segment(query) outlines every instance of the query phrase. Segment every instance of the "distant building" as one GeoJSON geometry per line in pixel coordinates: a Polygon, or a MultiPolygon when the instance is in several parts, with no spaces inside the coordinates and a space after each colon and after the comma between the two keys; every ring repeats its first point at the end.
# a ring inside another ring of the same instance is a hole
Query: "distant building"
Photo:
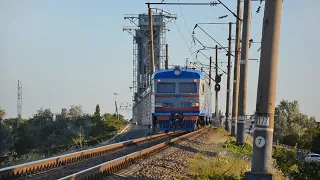
{"type": "Polygon", "coordinates": [[[320,126],[320,122],[319,121],[316,122],[317,124],[318,129],[320,126]]]}

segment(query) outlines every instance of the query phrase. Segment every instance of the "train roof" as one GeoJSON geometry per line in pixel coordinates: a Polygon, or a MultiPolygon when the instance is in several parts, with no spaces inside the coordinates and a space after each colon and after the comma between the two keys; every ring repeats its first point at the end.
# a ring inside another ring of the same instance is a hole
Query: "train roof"
{"type": "Polygon", "coordinates": [[[156,72],[153,74],[153,78],[187,78],[198,78],[202,79],[205,78],[204,73],[198,70],[190,69],[188,69],[181,67],[178,66],[167,70],[160,70],[156,72]],[[174,72],[177,70],[181,71],[180,72],[180,74],[176,75],[174,72]]]}

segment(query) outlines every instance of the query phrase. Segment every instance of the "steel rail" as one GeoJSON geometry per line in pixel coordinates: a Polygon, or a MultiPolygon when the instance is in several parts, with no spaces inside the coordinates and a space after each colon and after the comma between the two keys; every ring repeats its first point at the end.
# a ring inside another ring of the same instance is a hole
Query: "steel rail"
{"type": "Polygon", "coordinates": [[[155,135],[140,138],[121,142],[109,145],[99,147],[91,149],[85,150],[63,155],[26,163],[13,166],[7,167],[0,169],[0,179],[10,179],[16,177],[16,176],[29,175],[36,173],[54,168],[72,163],[73,163],[87,159],[105,154],[108,152],[124,147],[135,144],[140,143],[165,136],[180,133],[178,132],[171,132],[167,133],[163,133],[155,135]]]}
{"type": "Polygon", "coordinates": [[[201,130],[194,131],[190,133],[177,137],[166,142],[160,143],[154,146],[145,149],[140,151],[135,152],[119,158],[109,161],[93,167],[87,169],[70,175],[59,179],[60,180],[77,180],[79,179],[84,180],[93,179],[97,179],[105,175],[110,175],[115,172],[120,170],[133,163],[141,157],[147,155],[163,148],[170,144],[187,137],[200,133],[203,129],[199,129],[201,130]]]}

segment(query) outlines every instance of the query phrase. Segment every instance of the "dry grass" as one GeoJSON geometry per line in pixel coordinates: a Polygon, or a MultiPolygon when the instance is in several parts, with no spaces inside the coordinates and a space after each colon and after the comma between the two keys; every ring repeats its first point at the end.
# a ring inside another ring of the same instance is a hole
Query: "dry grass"
{"type": "MultiPolygon", "coordinates": [[[[243,153],[239,154],[241,147],[233,145],[231,142],[236,140],[231,135],[222,128],[218,128],[213,130],[215,134],[209,138],[204,146],[202,146],[198,154],[191,159],[188,160],[188,166],[189,174],[196,179],[243,179],[245,171],[250,171],[251,167],[251,155],[247,153],[243,153]]],[[[273,167],[272,172],[277,180],[284,180],[286,179],[283,174],[279,171],[273,167]]],[[[250,135],[247,139],[247,145],[243,148],[248,152],[252,146],[253,140],[250,135]]]]}
{"type": "Polygon", "coordinates": [[[205,155],[201,154],[199,154],[189,161],[190,165],[189,166],[189,170],[190,174],[194,176],[202,179],[204,178],[223,177],[223,176],[232,178],[233,179],[240,179],[244,172],[250,170],[247,164],[250,164],[248,158],[244,157],[239,157],[238,160],[233,164],[235,158],[237,157],[232,153],[227,152],[223,150],[221,150],[221,151],[217,153],[216,157],[209,157],[205,155]],[[233,165],[231,168],[232,163],[233,165]],[[226,172],[225,174],[223,173],[226,172]]]}

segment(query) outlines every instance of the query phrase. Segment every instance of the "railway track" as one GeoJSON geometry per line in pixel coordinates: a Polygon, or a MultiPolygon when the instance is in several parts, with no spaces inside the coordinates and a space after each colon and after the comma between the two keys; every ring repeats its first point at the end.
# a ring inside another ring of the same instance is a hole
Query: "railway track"
{"type": "MultiPolygon", "coordinates": [[[[96,167],[104,163],[113,162],[118,162],[118,159],[122,157],[130,157],[129,155],[138,152],[143,152],[151,147],[161,144],[170,142],[174,139],[190,134],[185,132],[172,132],[168,133],[164,133],[146,137],[136,139],[91,149],[64,155],[41,160],[18,165],[4,168],[0,169],[0,180],[5,179],[57,179],[67,177],[71,174],[75,174],[92,168],[90,167],[96,167]]],[[[80,175],[76,175],[77,177],[80,175]]]]}
{"type": "Polygon", "coordinates": [[[150,147],[129,154],[115,159],[89,168],[70,175],[64,177],[59,179],[60,180],[80,180],[99,179],[112,174],[132,164],[133,164],[141,158],[147,156],[160,150],[164,148],[168,145],[200,133],[203,129],[188,133],[178,136],[166,141],[162,142],[150,147]]]}

